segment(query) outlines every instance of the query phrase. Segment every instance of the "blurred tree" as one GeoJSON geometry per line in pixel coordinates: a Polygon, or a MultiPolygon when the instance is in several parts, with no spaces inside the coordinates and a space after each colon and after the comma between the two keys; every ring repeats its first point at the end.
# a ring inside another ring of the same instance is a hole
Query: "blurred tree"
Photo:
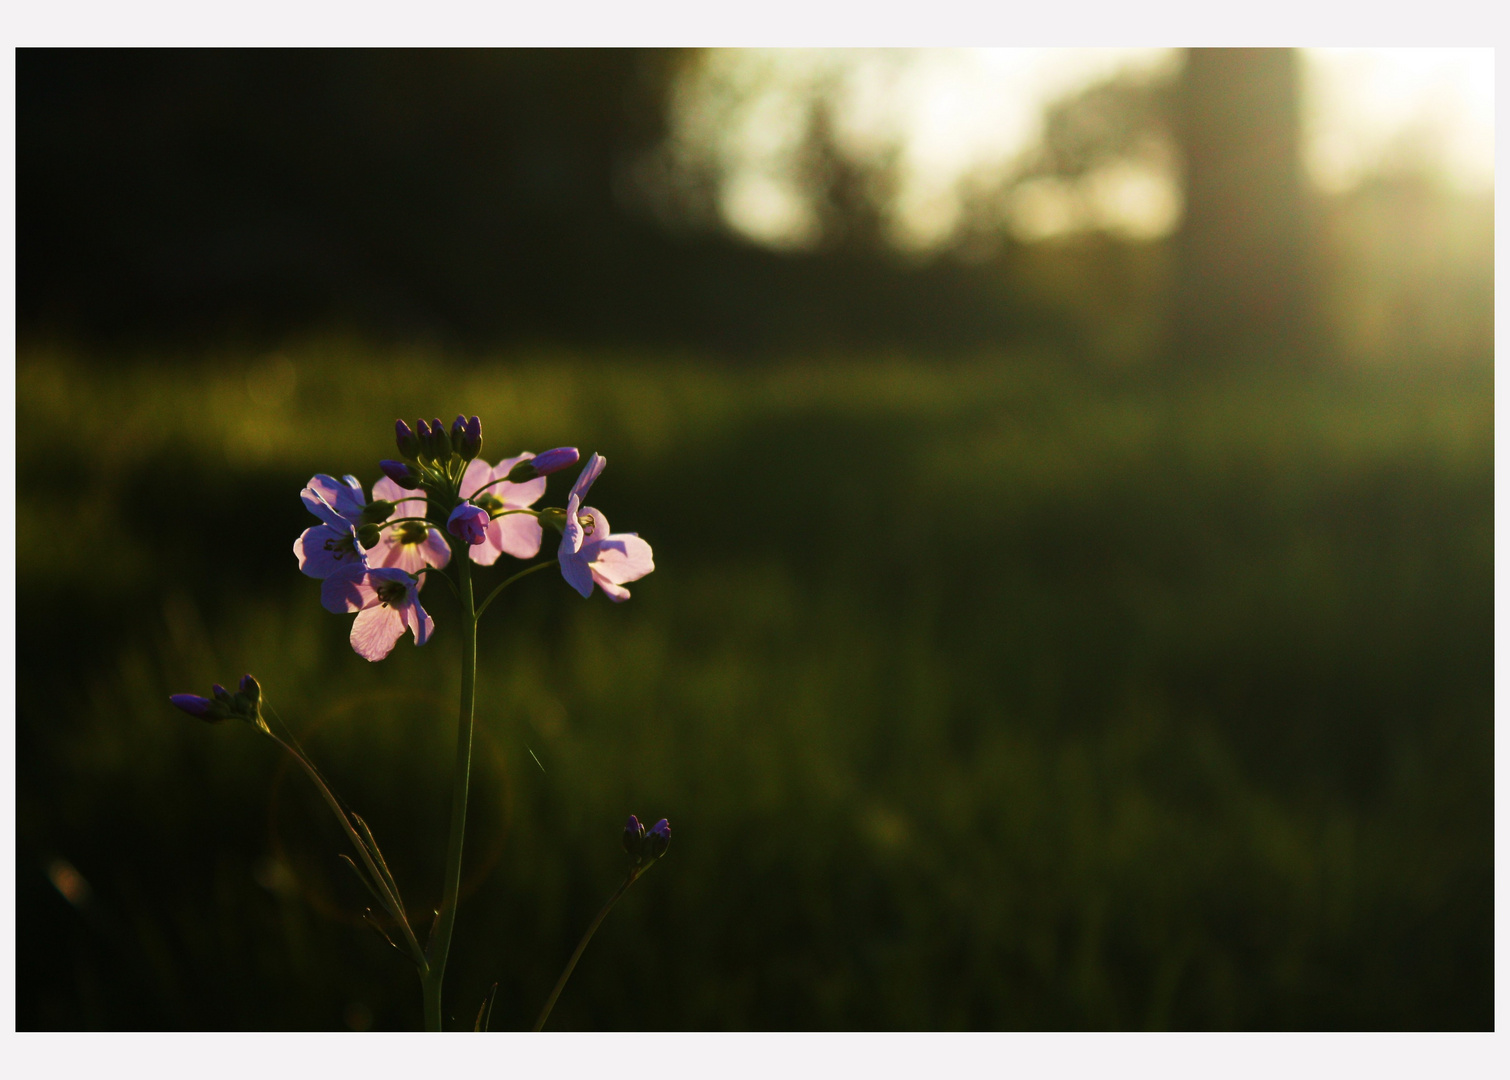
{"type": "Polygon", "coordinates": [[[1175,316],[1178,356],[1192,362],[1232,353],[1306,355],[1317,348],[1317,287],[1314,206],[1303,184],[1299,148],[1299,56],[1295,49],[1189,49],[1175,98],[1175,130],[1184,161],[1184,222],[1180,231],[1175,316]]]}
{"type": "Polygon", "coordinates": [[[475,346],[543,338],[600,346],[685,345],[739,352],[810,345],[868,347],[889,342],[968,347],[1041,332],[1053,320],[1021,300],[1002,269],[903,263],[884,247],[874,190],[879,172],[859,168],[836,148],[830,116],[814,114],[803,154],[803,176],[816,188],[826,243],[813,252],[780,254],[718,231],[667,228],[644,196],[645,164],[664,141],[669,100],[691,53],[655,50],[172,50],[22,50],[17,73],[18,324],[22,332],[137,341],[269,339],[332,326],[398,339],[428,337],[475,346]]]}

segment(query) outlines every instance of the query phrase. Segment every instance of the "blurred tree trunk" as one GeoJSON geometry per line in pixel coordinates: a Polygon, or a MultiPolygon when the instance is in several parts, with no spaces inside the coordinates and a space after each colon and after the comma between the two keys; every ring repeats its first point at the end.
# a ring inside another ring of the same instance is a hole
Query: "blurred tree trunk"
{"type": "Polygon", "coordinates": [[[1177,357],[1185,363],[1205,364],[1236,357],[1295,360],[1317,352],[1317,264],[1312,201],[1303,183],[1299,151],[1300,57],[1295,49],[1192,49],[1188,52],[1175,103],[1176,133],[1184,154],[1185,218],[1178,240],[1179,262],[1174,318],[1177,357]]]}

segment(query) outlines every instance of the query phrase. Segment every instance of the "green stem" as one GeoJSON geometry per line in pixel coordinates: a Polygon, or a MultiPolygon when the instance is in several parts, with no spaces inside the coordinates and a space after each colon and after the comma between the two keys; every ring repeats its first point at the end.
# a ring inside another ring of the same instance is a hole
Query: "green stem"
{"type": "Polygon", "coordinates": [[[554,561],[546,561],[534,565],[513,575],[494,588],[476,610],[476,616],[479,620],[483,613],[497,595],[508,586],[528,575],[558,564],[554,561]]]}
{"type": "Polygon", "coordinates": [[[625,880],[599,911],[587,929],[560,976],[543,1008],[534,1028],[537,1033],[542,1030],[553,1008],[577,963],[595,932],[613,906],[637,879],[643,871],[645,867],[636,867],[631,869],[625,880]]]}
{"type": "Polygon", "coordinates": [[[428,968],[422,977],[427,1031],[442,1030],[441,994],[456,912],[461,877],[463,845],[470,776],[475,696],[477,616],[474,606],[469,554],[464,547],[453,543],[453,562],[457,567],[457,588],[463,611],[463,659],[456,756],[453,778],[452,809],[441,904],[427,948],[428,968]]]}
{"type": "Polygon", "coordinates": [[[426,961],[408,921],[391,875],[384,873],[387,869],[379,852],[376,857],[379,862],[374,863],[375,841],[370,852],[367,842],[358,833],[347,813],[314,765],[304,755],[275,734],[263,724],[259,729],[283,748],[305,771],[340,822],[351,843],[361,857],[371,879],[380,893],[378,898],[391,915],[398,920],[412,956],[421,972],[421,979],[425,978],[426,961]]]}

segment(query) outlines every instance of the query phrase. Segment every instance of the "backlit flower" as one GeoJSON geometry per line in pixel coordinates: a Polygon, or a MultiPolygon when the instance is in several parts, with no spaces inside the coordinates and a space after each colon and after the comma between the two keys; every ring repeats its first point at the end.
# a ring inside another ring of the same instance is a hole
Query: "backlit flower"
{"type": "Polygon", "coordinates": [[[623,586],[655,570],[651,546],[634,533],[612,534],[606,516],[595,508],[581,505],[587,492],[606,464],[606,459],[595,453],[579,476],[570,493],[558,556],[564,578],[584,597],[589,597],[595,584],[615,602],[622,602],[632,594],[623,586]]]}
{"type": "MultiPolygon", "coordinates": [[[[444,569],[451,556],[450,548],[440,530],[424,521],[407,521],[384,528],[379,541],[367,552],[367,564],[374,567],[397,567],[415,576],[425,565],[444,569]]],[[[424,495],[406,491],[386,475],[375,483],[373,489],[374,499],[383,499],[395,503],[388,520],[425,517],[427,503],[424,495]]]]}
{"type": "Polygon", "coordinates": [[[481,458],[470,461],[464,473],[460,488],[461,498],[471,500],[491,516],[483,541],[469,549],[470,558],[479,565],[492,565],[502,553],[522,559],[536,556],[541,545],[541,528],[534,514],[505,512],[528,508],[545,493],[547,482],[544,476],[521,483],[511,483],[505,479],[518,463],[534,458],[532,454],[525,453],[503,460],[492,468],[481,458]]]}
{"type": "Polygon", "coordinates": [[[419,602],[418,583],[412,575],[393,566],[346,573],[328,578],[322,588],[322,605],[334,613],[357,612],[349,639],[357,654],[370,661],[380,660],[388,654],[406,629],[412,632],[417,646],[425,644],[433,630],[433,622],[419,602]]]}
{"type": "Polygon", "coordinates": [[[323,523],[306,529],[295,541],[293,547],[301,572],[313,578],[324,579],[341,572],[366,565],[364,553],[357,541],[356,532],[366,502],[360,484],[352,475],[338,481],[323,473],[312,478],[300,494],[305,506],[323,523]]]}

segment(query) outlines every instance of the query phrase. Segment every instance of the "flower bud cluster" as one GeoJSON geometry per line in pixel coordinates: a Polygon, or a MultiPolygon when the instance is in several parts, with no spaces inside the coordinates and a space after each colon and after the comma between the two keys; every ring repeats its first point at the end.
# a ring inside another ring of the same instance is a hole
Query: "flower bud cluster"
{"type": "Polygon", "coordinates": [[[448,431],[439,419],[417,421],[417,432],[401,419],[395,422],[396,443],[403,460],[386,460],[381,463],[382,470],[400,486],[410,490],[422,487],[454,491],[465,465],[480,455],[483,443],[480,418],[475,415],[469,418],[458,415],[448,431]]]}
{"type": "Polygon", "coordinates": [[[623,847],[633,860],[633,867],[645,867],[664,856],[670,844],[670,827],[667,819],[662,818],[647,830],[635,815],[630,815],[622,836],[623,847]]]}
{"type": "Polygon", "coordinates": [[[229,692],[218,683],[212,685],[212,698],[189,694],[177,694],[170,697],[170,703],[192,716],[210,723],[217,723],[231,718],[240,719],[260,727],[266,727],[260,712],[261,697],[260,686],[251,674],[246,674],[241,678],[236,693],[229,692]]]}

